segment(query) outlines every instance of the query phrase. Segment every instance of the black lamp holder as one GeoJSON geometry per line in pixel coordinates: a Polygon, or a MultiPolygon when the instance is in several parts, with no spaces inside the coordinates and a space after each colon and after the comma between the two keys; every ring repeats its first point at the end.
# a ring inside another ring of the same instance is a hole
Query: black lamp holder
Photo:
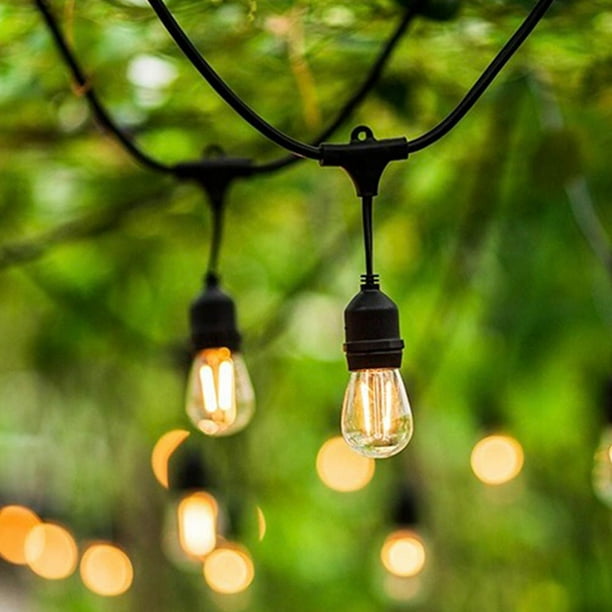
{"type": "Polygon", "coordinates": [[[237,325],[235,304],[231,297],[221,290],[219,286],[219,279],[214,273],[208,273],[205,278],[204,290],[192,303],[190,309],[191,338],[193,347],[196,352],[208,348],[226,347],[233,352],[240,351],[241,337],[237,325]]]}
{"type": "Polygon", "coordinates": [[[402,485],[399,490],[395,503],[392,510],[392,519],[395,524],[399,526],[415,526],[419,521],[419,516],[417,500],[414,490],[410,487],[406,485],[402,485]]]}

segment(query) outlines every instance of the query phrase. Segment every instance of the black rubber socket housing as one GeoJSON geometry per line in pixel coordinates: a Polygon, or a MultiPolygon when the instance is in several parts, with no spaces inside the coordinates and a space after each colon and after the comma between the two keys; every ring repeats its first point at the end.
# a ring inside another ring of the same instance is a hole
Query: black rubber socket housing
{"type": "Polygon", "coordinates": [[[225,347],[234,352],[239,351],[241,343],[241,336],[237,327],[235,304],[231,298],[219,288],[219,280],[216,275],[210,274],[206,277],[204,289],[191,305],[190,312],[191,338],[194,350],[198,351],[208,348],[225,347]]]}
{"type": "Polygon", "coordinates": [[[390,298],[380,291],[379,285],[376,280],[368,279],[361,287],[360,291],[351,301],[346,308],[344,313],[345,325],[345,342],[343,347],[346,354],[348,369],[352,371],[364,369],[383,368],[400,368],[404,343],[400,337],[398,308],[390,298]]]}

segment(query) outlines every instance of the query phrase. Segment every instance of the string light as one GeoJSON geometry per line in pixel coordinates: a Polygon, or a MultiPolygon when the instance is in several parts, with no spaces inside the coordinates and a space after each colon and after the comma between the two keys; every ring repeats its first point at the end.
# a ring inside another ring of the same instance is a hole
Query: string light
{"type": "Polygon", "coordinates": [[[235,306],[231,298],[220,289],[217,276],[208,273],[205,289],[193,303],[191,309],[191,334],[194,347],[197,352],[192,366],[187,389],[186,411],[193,423],[202,433],[212,436],[222,436],[234,434],[243,429],[252,417],[255,405],[254,394],[246,366],[239,352],[241,338],[236,326],[235,306]]]}
{"type": "MultiPolygon", "coordinates": [[[[378,278],[372,270],[372,202],[378,191],[378,183],[388,162],[400,160],[435,143],[455,127],[476,102],[544,16],[553,0],[539,0],[527,17],[455,108],[436,126],[421,136],[409,141],[404,138],[377,141],[368,127],[354,129],[349,145],[309,144],[295,139],[275,128],[236,95],[195,47],[162,0],[148,0],[151,7],[183,53],[217,93],[231,108],[256,130],[297,157],[318,160],[322,166],[341,166],[350,176],[362,201],[366,260],[366,273],[359,293],[345,310],[347,360],[351,374],[342,409],[342,433],[348,444],[366,457],[383,458],[397,454],[408,444],[413,432],[411,409],[399,370],[404,342],[400,339],[397,306],[379,290],[378,278]]],[[[197,428],[207,435],[220,436],[238,432],[248,423],[254,409],[254,395],[246,368],[238,352],[240,339],[236,328],[233,301],[218,288],[218,279],[213,265],[209,270],[205,290],[192,306],[192,334],[196,351],[187,394],[187,412],[197,428]]],[[[140,150],[114,123],[89,86],[89,82],[69,48],[45,0],[35,0],[62,55],[99,119],[134,157],[151,169],[200,182],[211,193],[201,174],[204,164],[195,162],[168,166],[154,160],[140,150]]],[[[416,4],[408,11],[356,96],[342,111],[348,115],[374,84],[383,65],[413,17],[420,12],[429,13],[416,4]]],[[[249,169],[246,175],[278,169],[292,162],[285,159],[279,162],[249,169]]],[[[220,230],[213,234],[213,253],[216,253],[220,230]]],[[[218,214],[222,206],[213,206],[218,214]]],[[[240,174],[229,174],[232,179],[240,174]]]]}
{"type": "Polygon", "coordinates": [[[25,541],[25,560],[32,571],[41,577],[51,580],[63,579],[71,575],[76,569],[78,557],[78,550],[75,540],[68,530],[59,525],[51,523],[43,523],[35,526],[29,531],[25,541]]]}
{"type": "Polygon", "coordinates": [[[0,556],[6,560],[14,564],[23,565],[27,563],[25,551],[25,543],[30,530],[41,523],[40,519],[33,511],[26,507],[18,505],[9,505],[4,507],[0,511],[0,556]]]}
{"type": "Polygon", "coordinates": [[[362,489],[371,481],[375,472],[375,463],[373,459],[361,456],[351,451],[341,437],[337,436],[326,441],[319,450],[316,461],[316,467],[319,478],[328,488],[341,492],[350,492],[362,489]]]}
{"type": "Polygon", "coordinates": [[[127,554],[117,547],[108,543],[97,543],[89,546],[83,554],[80,565],[80,572],[82,580],[86,587],[96,594],[107,597],[112,597],[121,595],[131,588],[133,580],[133,569],[132,564],[127,554]]]}
{"type": "Polygon", "coordinates": [[[344,313],[346,339],[344,346],[350,377],[343,401],[341,420],[342,435],[349,446],[362,455],[373,458],[387,458],[403,450],[412,437],[413,427],[411,408],[399,370],[404,344],[399,332],[399,312],[394,302],[380,290],[379,277],[373,271],[373,243],[372,208],[382,174],[390,162],[408,158],[408,142],[403,138],[376,140],[371,129],[366,126],[359,126],[352,131],[350,144],[346,145],[322,145],[322,165],[343,168],[352,180],[362,204],[365,262],[365,268],[360,291],[347,306],[344,313]]]}
{"type": "Polygon", "coordinates": [[[490,435],[480,440],[473,449],[471,455],[471,466],[476,477],[484,483],[490,485],[500,485],[508,482],[515,478],[521,472],[524,462],[524,455],[522,447],[516,439],[505,435],[490,435]]]}
{"type": "Polygon", "coordinates": [[[168,463],[170,458],[175,451],[187,438],[190,434],[185,430],[172,430],[161,436],[155,445],[152,452],[151,459],[151,464],[154,475],[160,484],[166,489],[169,487],[168,476],[168,463]]]}
{"type": "Polygon", "coordinates": [[[234,544],[227,544],[212,552],[204,561],[203,570],[204,578],[211,589],[221,594],[235,594],[247,590],[254,578],[255,573],[253,563],[247,550],[234,544]]]}

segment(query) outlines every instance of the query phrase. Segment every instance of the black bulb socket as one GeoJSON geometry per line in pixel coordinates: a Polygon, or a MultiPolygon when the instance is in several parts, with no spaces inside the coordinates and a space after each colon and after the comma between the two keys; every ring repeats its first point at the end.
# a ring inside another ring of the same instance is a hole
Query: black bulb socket
{"type": "Polygon", "coordinates": [[[185,449],[180,449],[172,455],[169,464],[169,488],[174,491],[181,492],[206,489],[209,485],[210,481],[201,456],[195,447],[189,446],[185,449]]]}
{"type": "Polygon", "coordinates": [[[345,327],[345,342],[343,346],[346,356],[349,371],[380,368],[400,368],[404,343],[400,336],[398,308],[392,300],[380,290],[377,275],[364,275],[362,279],[361,290],[350,302],[344,311],[345,327]]]}
{"type": "Polygon", "coordinates": [[[233,299],[219,288],[219,278],[213,274],[208,274],[205,279],[205,286],[203,291],[192,303],[190,309],[191,338],[194,350],[197,352],[204,349],[211,348],[225,347],[233,352],[240,351],[241,337],[237,327],[236,310],[233,299]]]}

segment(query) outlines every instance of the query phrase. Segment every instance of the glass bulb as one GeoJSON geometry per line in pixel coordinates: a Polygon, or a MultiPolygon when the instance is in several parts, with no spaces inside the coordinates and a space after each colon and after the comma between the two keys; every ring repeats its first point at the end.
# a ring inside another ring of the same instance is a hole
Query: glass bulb
{"type": "Polygon", "coordinates": [[[375,458],[384,458],[392,456],[404,449],[412,437],[413,423],[409,401],[398,369],[385,368],[359,370],[351,372],[349,383],[344,396],[341,425],[345,441],[356,451],[365,456],[375,458]]]}
{"type": "Polygon", "coordinates": [[[612,425],[605,428],[601,437],[600,443],[594,457],[593,474],[593,484],[594,490],[598,498],[604,503],[612,508],[612,425]]]}
{"type": "Polygon", "coordinates": [[[195,357],[192,367],[187,392],[186,411],[195,426],[206,435],[215,436],[230,435],[239,431],[247,425],[254,413],[254,393],[244,361],[239,353],[232,353],[227,347],[202,349],[195,357]]]}

